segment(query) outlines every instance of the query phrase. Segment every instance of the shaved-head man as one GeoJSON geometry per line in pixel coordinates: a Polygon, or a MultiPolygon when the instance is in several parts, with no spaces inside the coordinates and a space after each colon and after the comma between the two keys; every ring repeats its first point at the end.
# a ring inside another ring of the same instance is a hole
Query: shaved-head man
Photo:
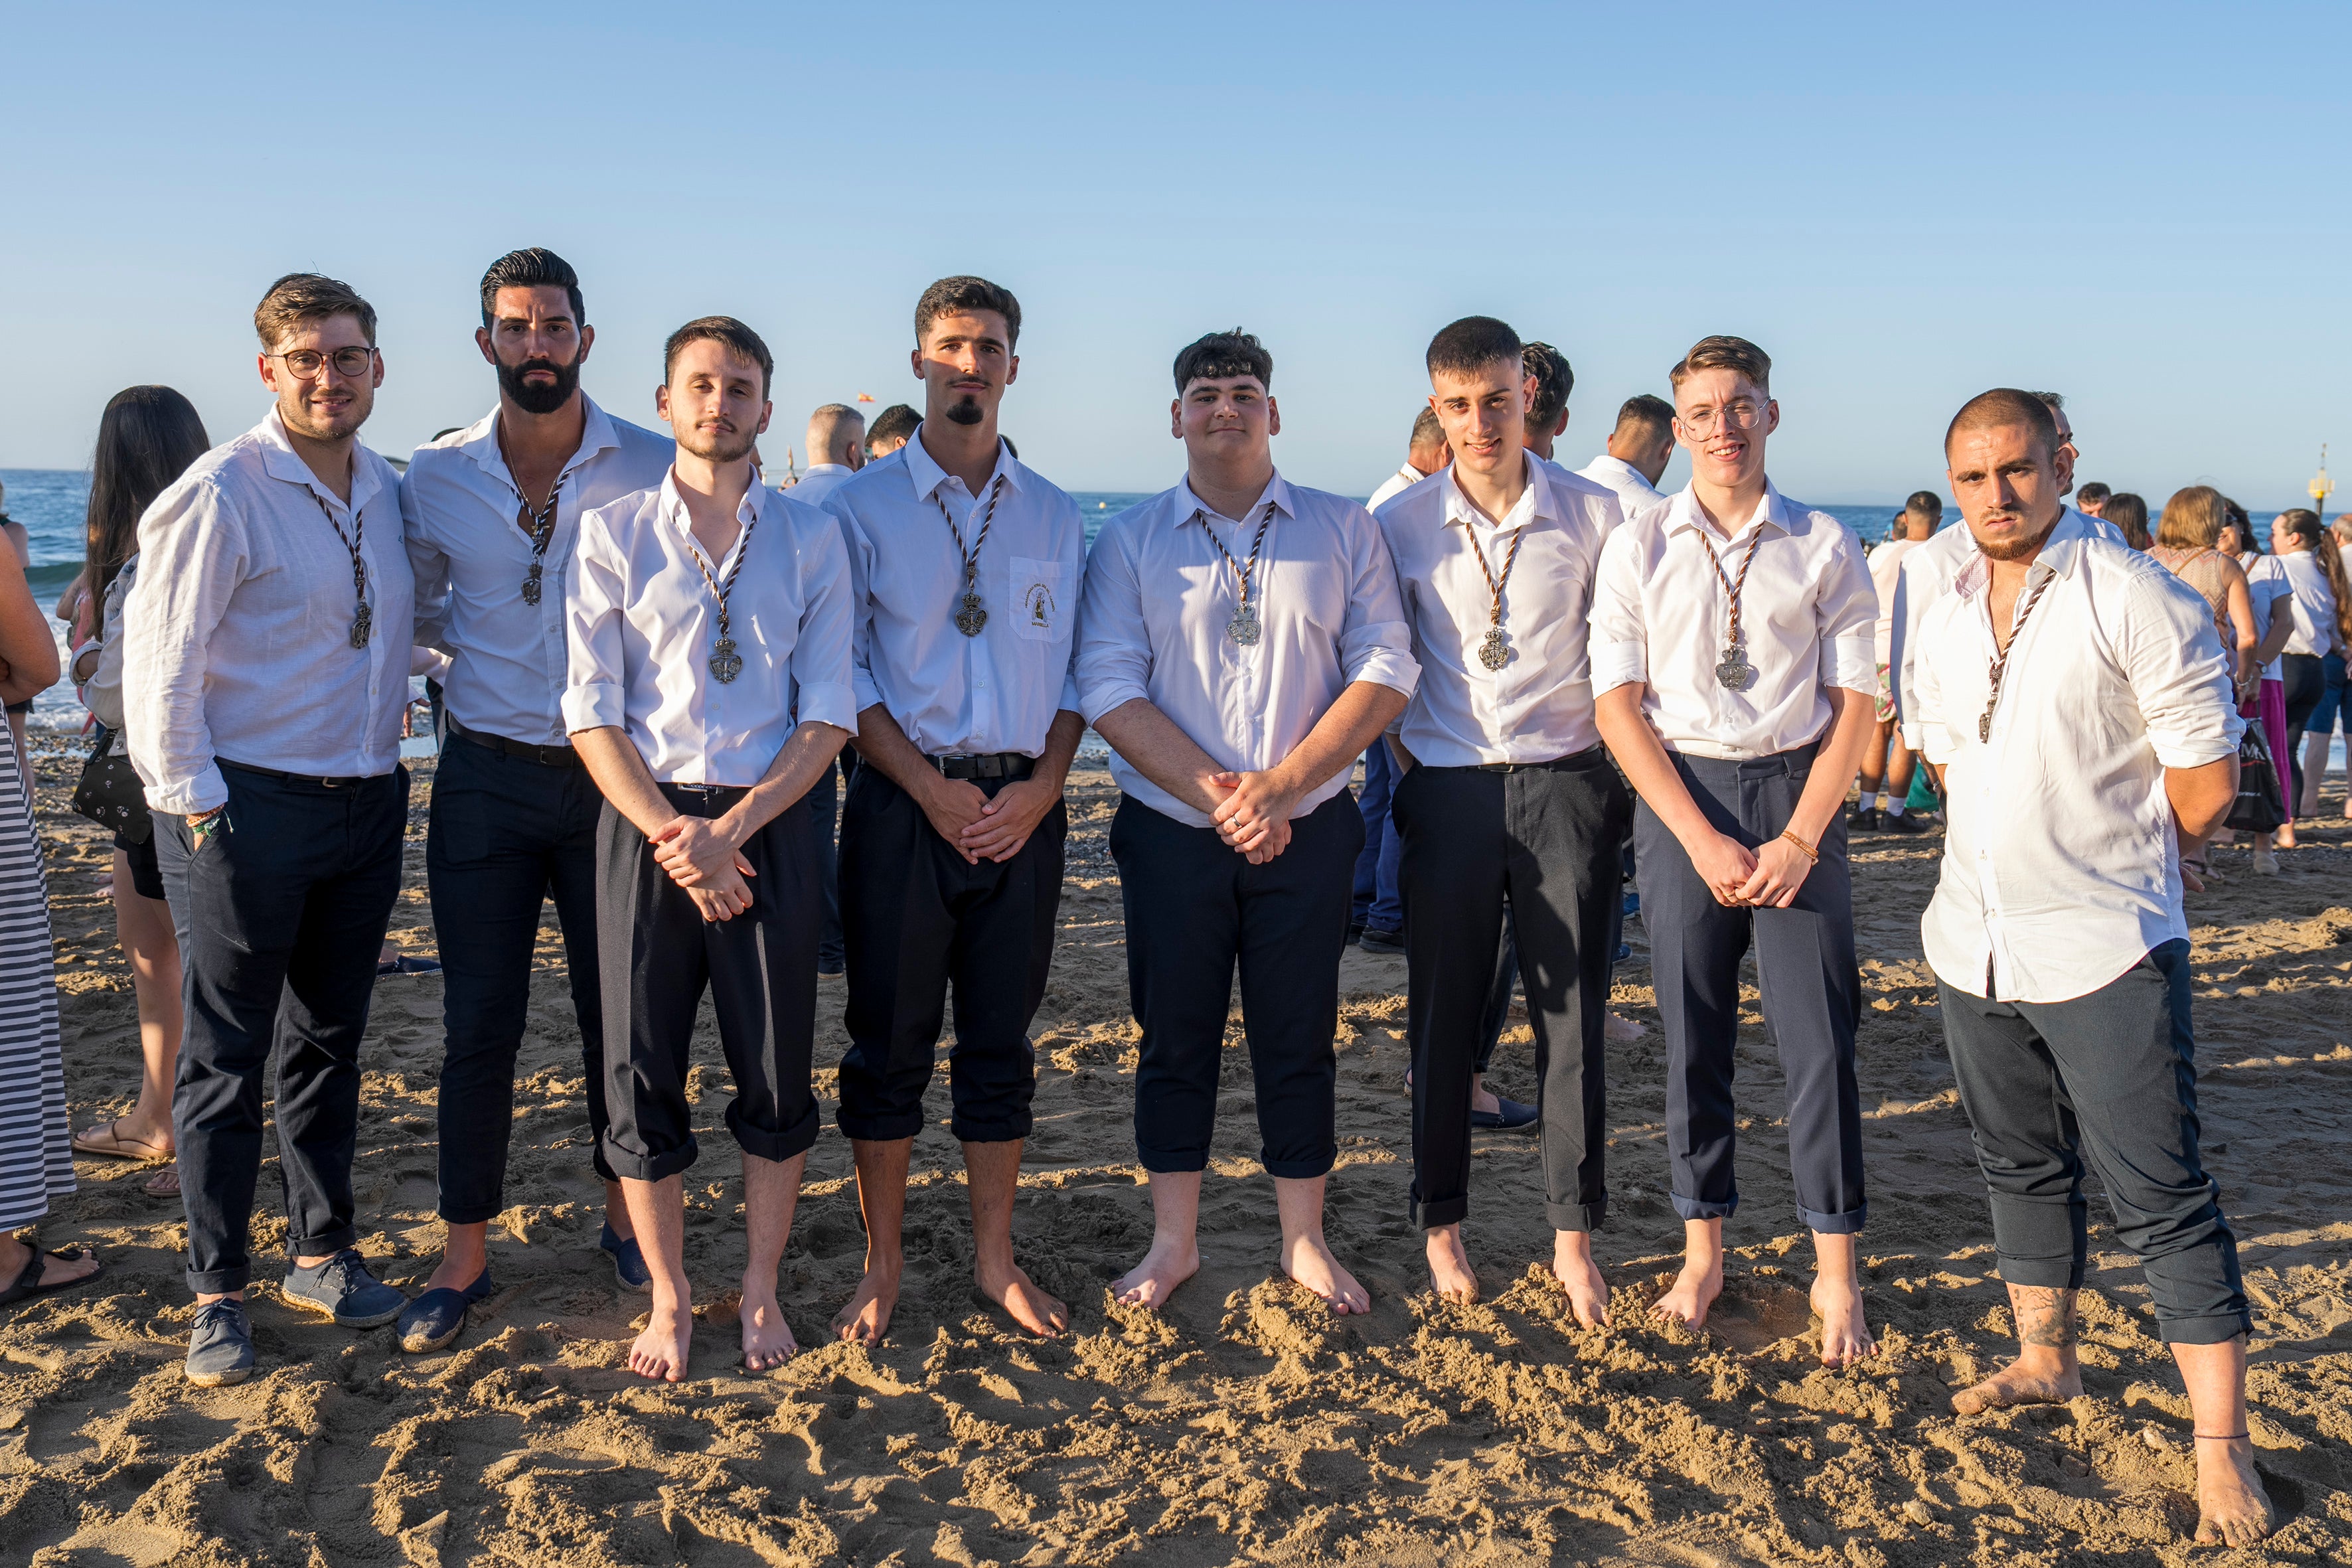
{"type": "Polygon", "coordinates": [[[867,463],[866,421],[854,406],[834,402],[819,407],[811,414],[804,437],[809,466],[793,489],[793,499],[822,507],[827,497],[867,463]]]}

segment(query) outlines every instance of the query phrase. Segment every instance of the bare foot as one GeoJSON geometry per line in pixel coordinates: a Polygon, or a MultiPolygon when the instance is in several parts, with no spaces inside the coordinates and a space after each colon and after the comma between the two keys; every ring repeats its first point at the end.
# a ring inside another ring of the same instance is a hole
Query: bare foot
{"type": "Polygon", "coordinates": [[[1287,1276],[1328,1303],[1337,1314],[1369,1313],[1369,1293],[1335,1258],[1320,1234],[1286,1239],[1282,1251],[1282,1265],[1287,1276]]]}
{"type": "Polygon", "coordinates": [[[1623,1017],[1612,1012],[1606,1015],[1604,1021],[1604,1039],[1612,1043],[1628,1043],[1643,1038],[1646,1033],[1646,1027],[1639,1022],[1623,1017]]]}
{"type": "Polygon", "coordinates": [[[693,1321],[689,1308],[682,1301],[666,1305],[657,1300],[649,1312],[649,1323],[633,1343],[627,1359],[630,1369],[652,1380],[675,1383],[682,1380],[688,1366],[693,1321]]]}
{"type": "Polygon", "coordinates": [[[1955,1413],[1965,1415],[1979,1414],[1985,1410],[2022,1405],[2065,1403],[2083,1394],[2083,1387],[2078,1368],[2053,1373],[2026,1368],[2021,1361],[2013,1363],[1976,1384],[1954,1394],[1951,1402],[1955,1413]]]}
{"type": "Polygon", "coordinates": [[[1811,1289],[1811,1303],[1822,1322],[1822,1363],[1838,1369],[1876,1353],[1877,1347],[1866,1326],[1864,1302],[1858,1281],[1818,1277],[1811,1289]]]}
{"type": "Polygon", "coordinates": [[[1652,1305],[1651,1316],[1679,1321],[1695,1329],[1703,1325],[1713,1303],[1719,1297],[1722,1287],[1722,1263],[1719,1252],[1688,1258],[1673,1286],[1652,1305]]]}
{"type": "Polygon", "coordinates": [[[1467,1303],[1478,1300],[1480,1292],[1476,1273],[1468,1261],[1461,1238],[1459,1224],[1434,1227],[1425,1234],[1425,1251],[1433,1289],[1444,1299],[1467,1303]]]}
{"type": "Polygon", "coordinates": [[[1181,1244],[1156,1238],[1151,1247],[1136,1268],[1114,1282],[1111,1287],[1115,1299],[1121,1303],[1156,1311],[1166,1304],[1176,1289],[1197,1272],[1200,1261],[1197,1244],[1190,1239],[1181,1244]]]}
{"type": "Polygon", "coordinates": [[[746,1291],[739,1308],[744,1367],[756,1373],[782,1366],[798,1352],[798,1345],[772,1294],[759,1299],[746,1291]]]}
{"type": "Polygon", "coordinates": [[[898,1270],[869,1267],[851,1301],[833,1319],[833,1327],[840,1339],[870,1345],[878,1344],[886,1334],[895,1310],[900,1278],[898,1270]]]}
{"type": "Polygon", "coordinates": [[[2246,1547],[2271,1534],[2275,1525],[2274,1514],[2254,1468],[2251,1440],[2200,1438],[2196,1441],[2200,1519],[2195,1539],[2200,1543],[2223,1543],[2234,1547],[2246,1547]]]}
{"type": "Polygon", "coordinates": [[[1000,1276],[990,1270],[975,1268],[975,1281],[982,1294],[1003,1309],[1024,1330],[1041,1338],[1053,1338],[1068,1325],[1066,1305],[1040,1288],[1016,1265],[1008,1265],[1000,1276]]]}
{"type": "Polygon", "coordinates": [[[1566,1292],[1579,1324],[1587,1328],[1610,1326],[1608,1285],[1591,1252],[1591,1237],[1588,1232],[1556,1230],[1552,1273],[1566,1292]]]}

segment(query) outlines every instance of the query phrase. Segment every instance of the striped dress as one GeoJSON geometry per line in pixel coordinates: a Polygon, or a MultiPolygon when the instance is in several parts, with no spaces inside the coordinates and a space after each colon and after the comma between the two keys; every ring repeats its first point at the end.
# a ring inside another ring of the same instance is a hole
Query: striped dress
{"type": "Polygon", "coordinates": [[[15,749],[0,733],[0,1227],[17,1228],[47,1215],[52,1204],[76,1190],[64,1084],[51,937],[41,854],[15,749]]]}

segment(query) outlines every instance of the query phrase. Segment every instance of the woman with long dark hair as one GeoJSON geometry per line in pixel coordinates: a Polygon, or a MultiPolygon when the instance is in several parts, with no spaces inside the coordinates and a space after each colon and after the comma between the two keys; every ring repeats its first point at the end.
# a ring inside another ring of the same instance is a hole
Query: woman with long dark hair
{"type": "MultiPolygon", "coordinates": [[[[2224,498],[2225,521],[2218,548],[2239,562],[2245,574],[2258,641],[2255,656],[2260,676],[2257,698],[2241,708],[2242,716],[2259,722],[2274,767],[2283,770],[2289,748],[2280,653],[2293,630],[2293,616],[2281,602],[2292,597],[2292,586],[2276,556],[2264,553],[2262,535],[2239,502],[2224,498]]],[[[2295,847],[2291,821],[2273,833],[2258,834],[2253,837],[2252,868],[2256,874],[2275,874],[2279,867],[2273,852],[2273,837],[2279,847],[2295,847]]],[[[2231,832],[2225,828],[2214,837],[2216,843],[2229,842],[2231,832]]],[[[2287,778],[2282,770],[2278,785],[2284,797],[2287,778]]]]}
{"type": "MultiPolygon", "coordinates": [[[[92,467],[80,606],[99,635],[77,651],[74,666],[84,697],[111,746],[121,730],[121,609],[136,573],[137,523],[148,506],[210,447],[201,418],[185,396],[166,386],[142,385],[125,389],[110,401],[103,415],[92,467]]],[[[182,972],[174,929],[155,856],[152,829],[143,822],[116,833],[112,889],[120,944],[131,966],[139,1015],[144,1072],[133,1110],[73,1137],[77,1152],[161,1163],[173,1159],[173,1090],[183,1026],[182,972]]],[[[179,1191],[176,1169],[162,1172],[145,1184],[147,1192],[162,1196],[179,1191]]]]}
{"type": "Polygon", "coordinates": [[[2352,642],[2352,587],[2347,587],[2346,567],[2332,543],[2319,548],[2326,535],[2317,514],[2305,508],[2282,512],[2272,524],[2272,543],[2292,585],[2294,629],[2285,644],[2282,662],[2290,745],[2287,763],[2294,779],[2286,805],[2292,816],[2316,816],[2318,784],[2326,762],[2325,742],[2307,758],[2301,755],[2305,728],[2326,691],[2326,657],[2343,654],[2352,642]]]}

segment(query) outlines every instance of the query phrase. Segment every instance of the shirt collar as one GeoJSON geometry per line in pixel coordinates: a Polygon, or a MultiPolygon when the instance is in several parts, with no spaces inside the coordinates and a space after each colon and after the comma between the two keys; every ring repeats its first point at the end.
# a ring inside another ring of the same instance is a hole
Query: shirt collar
{"type": "Polygon", "coordinates": [[[365,460],[366,449],[355,441],[353,447],[351,498],[347,503],[332,495],[292,446],[278,408],[273,404],[255,432],[267,474],[275,479],[305,486],[322,500],[355,512],[374,498],[380,488],[375,471],[365,460]]]}
{"type": "MultiPolygon", "coordinates": [[[[1244,511],[1247,517],[1254,519],[1266,503],[1272,503],[1277,511],[1294,519],[1297,516],[1290,488],[1277,468],[1258,497],[1244,511]]],[[[1175,522],[1180,527],[1191,522],[1199,515],[1223,516],[1216,509],[1199,498],[1190,484],[1189,475],[1177,486],[1176,498],[1179,513],[1175,522]]],[[[1244,519],[1226,519],[1237,522],[1244,519]]]]}
{"type": "MultiPolygon", "coordinates": [[[[665,472],[658,494],[658,514],[664,522],[675,530],[698,552],[701,547],[691,541],[691,520],[677,485],[674,467],[665,472]]],[[[748,488],[738,510],[737,521],[747,528],[760,517],[769,493],[762,481],[755,475],[748,488]]],[[[729,552],[730,556],[741,547],[742,534],[739,533],[738,540],[729,552]]]]}
{"type": "MultiPolygon", "coordinates": [[[[1498,533],[1518,530],[1538,517],[1558,521],[1559,514],[1544,465],[1522,448],[1527,482],[1520,497],[1504,517],[1493,524],[1498,533]]],[[[1444,526],[1460,522],[1467,527],[1485,521],[1484,515],[1463,493],[1453,465],[1444,469],[1444,526]]]]}
{"type": "MultiPolygon", "coordinates": [[[[466,431],[457,447],[482,469],[513,489],[513,480],[498,437],[498,422],[501,405],[495,405],[486,416],[466,431]]],[[[619,442],[610,416],[583,391],[584,420],[580,447],[561,471],[568,472],[607,449],[617,449],[619,442]]]]}
{"type": "MultiPolygon", "coordinates": [[[[952,478],[931,458],[921,440],[919,427],[901,449],[918,501],[932,500],[940,487],[952,478]]],[[[1021,463],[1006,449],[1001,436],[998,442],[997,461],[989,480],[981,487],[983,495],[1000,476],[1008,487],[1017,491],[1024,489],[1021,463]]]]}
{"type": "MultiPolygon", "coordinates": [[[[1670,498],[1664,523],[1665,531],[1693,531],[1712,534],[1713,531],[1707,527],[1691,486],[1687,484],[1670,498]]],[[[1742,525],[1730,531],[1729,538],[1738,538],[1750,523],[1759,522],[1790,532],[1788,505],[1768,478],[1764,494],[1756,512],[1742,525]]]]}
{"type": "Polygon", "coordinates": [[[801,472],[804,479],[822,474],[847,474],[854,472],[845,464],[825,463],[815,463],[810,465],[801,472]]]}
{"type": "MultiPolygon", "coordinates": [[[[2071,577],[2085,557],[2087,545],[2096,535],[2085,517],[2072,508],[2065,508],[2029,569],[2028,582],[2034,582],[2045,575],[2071,577]]],[[[1965,597],[1974,597],[1990,581],[1990,561],[1979,549],[1972,549],[1968,563],[1954,581],[1954,590],[1965,597]]]]}

